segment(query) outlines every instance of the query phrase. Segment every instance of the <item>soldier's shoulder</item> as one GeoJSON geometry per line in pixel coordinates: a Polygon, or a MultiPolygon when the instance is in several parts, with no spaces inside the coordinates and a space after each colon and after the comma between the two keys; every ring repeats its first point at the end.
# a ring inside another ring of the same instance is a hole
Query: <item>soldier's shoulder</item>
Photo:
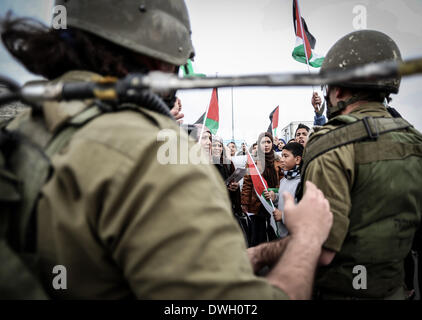
{"type": "Polygon", "coordinates": [[[348,115],[341,115],[329,120],[325,125],[321,126],[316,126],[313,128],[313,132],[311,133],[309,137],[309,141],[319,138],[324,135],[325,135],[330,132],[338,129],[346,125],[354,122],[358,120],[356,117],[348,115]]]}
{"type": "Polygon", "coordinates": [[[95,119],[75,134],[75,139],[87,140],[102,144],[107,147],[114,149],[132,158],[136,158],[141,153],[148,152],[158,148],[161,132],[167,137],[171,136],[180,138],[182,136],[187,139],[187,134],[183,135],[184,131],[170,118],[152,111],[146,110],[127,110],[118,112],[105,114],[95,119]]]}

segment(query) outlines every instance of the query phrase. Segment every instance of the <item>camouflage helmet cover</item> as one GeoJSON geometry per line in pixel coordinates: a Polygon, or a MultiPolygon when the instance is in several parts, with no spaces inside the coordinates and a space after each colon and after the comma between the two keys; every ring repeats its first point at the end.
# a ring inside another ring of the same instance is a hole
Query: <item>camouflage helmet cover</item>
{"type": "Polygon", "coordinates": [[[84,0],[55,0],[56,5],[63,5],[66,9],[68,25],[92,33],[116,44],[141,54],[179,66],[186,64],[188,59],[194,56],[194,51],[191,40],[191,33],[189,17],[185,2],[180,0],[84,0]]]}
{"type": "MultiPolygon", "coordinates": [[[[346,70],[366,64],[388,61],[392,61],[402,62],[400,50],[394,41],[388,36],[381,32],[370,30],[359,30],[346,35],[334,44],[327,54],[321,67],[320,73],[332,70],[346,70]]],[[[399,89],[401,78],[399,75],[391,78],[375,80],[358,80],[337,84],[347,87],[352,87],[372,89],[392,93],[397,93],[399,89]]]]}

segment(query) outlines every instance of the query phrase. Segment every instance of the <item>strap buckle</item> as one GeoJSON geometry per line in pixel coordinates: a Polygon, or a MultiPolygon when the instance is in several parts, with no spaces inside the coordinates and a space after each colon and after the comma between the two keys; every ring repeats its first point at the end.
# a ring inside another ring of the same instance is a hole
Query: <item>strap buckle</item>
{"type": "Polygon", "coordinates": [[[364,124],[366,131],[370,139],[375,140],[379,137],[379,132],[378,127],[377,127],[375,122],[372,117],[364,117],[362,120],[364,124]],[[373,126],[375,129],[375,131],[373,131],[369,120],[372,120],[373,126]]]}

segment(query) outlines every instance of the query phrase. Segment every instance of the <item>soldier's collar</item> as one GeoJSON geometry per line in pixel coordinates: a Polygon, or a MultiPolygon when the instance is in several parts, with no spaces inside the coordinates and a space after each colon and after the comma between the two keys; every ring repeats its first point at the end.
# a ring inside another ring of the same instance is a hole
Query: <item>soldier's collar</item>
{"type": "MultiPolygon", "coordinates": [[[[43,108],[44,117],[47,128],[50,132],[54,132],[62,125],[68,120],[88,107],[92,102],[91,98],[86,100],[82,100],[64,101],[60,102],[54,101],[44,102],[42,106],[43,108]]],[[[71,71],[66,73],[60,77],[50,82],[55,83],[61,81],[66,82],[85,81],[89,81],[98,76],[100,76],[92,72],[84,71],[71,71]]]]}

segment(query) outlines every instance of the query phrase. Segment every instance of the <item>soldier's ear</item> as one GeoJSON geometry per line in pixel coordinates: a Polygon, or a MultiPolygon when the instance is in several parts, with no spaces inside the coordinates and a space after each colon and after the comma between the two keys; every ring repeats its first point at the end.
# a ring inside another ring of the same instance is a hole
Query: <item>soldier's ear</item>
{"type": "Polygon", "coordinates": [[[349,99],[352,95],[351,91],[346,88],[338,87],[334,87],[335,96],[337,100],[345,100],[349,99]]]}

